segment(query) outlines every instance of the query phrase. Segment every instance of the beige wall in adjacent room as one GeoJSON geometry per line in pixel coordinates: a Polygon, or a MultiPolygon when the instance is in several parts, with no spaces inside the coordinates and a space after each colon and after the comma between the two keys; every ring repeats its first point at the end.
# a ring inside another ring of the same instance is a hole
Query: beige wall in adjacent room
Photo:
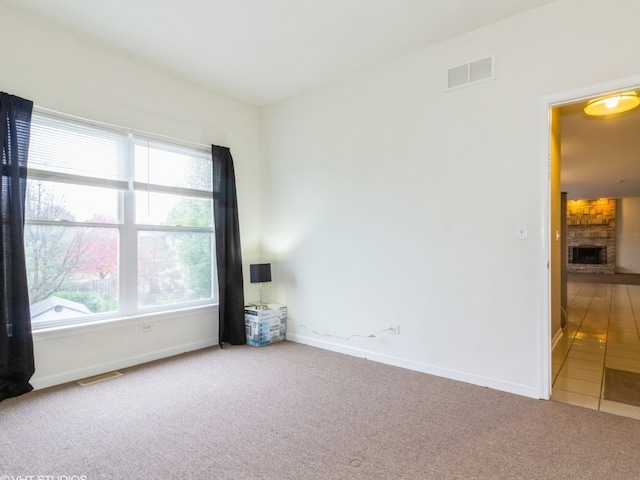
{"type": "Polygon", "coordinates": [[[616,273],[625,273],[640,274],[640,198],[623,198],[618,200],[617,246],[616,273]]]}

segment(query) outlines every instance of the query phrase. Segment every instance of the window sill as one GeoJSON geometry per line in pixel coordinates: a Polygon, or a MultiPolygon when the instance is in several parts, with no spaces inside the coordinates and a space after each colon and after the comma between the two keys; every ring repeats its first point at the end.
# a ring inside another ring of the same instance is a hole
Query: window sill
{"type": "Polygon", "coordinates": [[[66,337],[84,334],[104,330],[133,326],[151,322],[157,322],[186,317],[199,314],[218,311],[218,303],[169,311],[157,312],[125,317],[119,317],[103,320],[91,322],[74,324],[36,330],[32,333],[34,342],[54,338],[66,337]]]}

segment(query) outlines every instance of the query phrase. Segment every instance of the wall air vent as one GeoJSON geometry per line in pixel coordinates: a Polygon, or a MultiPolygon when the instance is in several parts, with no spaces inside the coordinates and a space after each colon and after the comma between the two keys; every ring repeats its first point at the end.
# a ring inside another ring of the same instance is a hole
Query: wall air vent
{"type": "Polygon", "coordinates": [[[447,86],[446,90],[451,90],[460,88],[484,81],[495,79],[495,55],[491,56],[465,64],[454,67],[448,69],[447,80],[447,86]]]}

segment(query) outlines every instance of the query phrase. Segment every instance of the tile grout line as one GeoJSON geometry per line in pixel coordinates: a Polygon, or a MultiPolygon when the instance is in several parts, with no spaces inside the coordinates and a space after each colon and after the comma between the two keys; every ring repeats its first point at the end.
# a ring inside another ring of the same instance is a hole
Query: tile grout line
{"type": "MultiPolygon", "coordinates": [[[[569,345],[560,365],[560,367],[557,374],[556,374],[552,383],[552,389],[557,380],[560,373],[566,362],[570,352],[573,347],[576,337],[577,333],[580,329],[593,300],[593,294],[590,299],[589,304],[585,309],[583,314],[569,345]]],[[[573,297],[572,301],[567,305],[567,312],[568,312],[571,305],[579,295],[585,287],[582,285],[578,291],[573,297]]],[[[569,315],[567,313],[567,319],[569,319],[569,315]]],[[[567,321],[567,326],[569,322],[567,321]]]]}
{"type": "Polygon", "coordinates": [[[635,312],[634,306],[629,288],[629,286],[626,286],[627,296],[628,296],[631,312],[636,328],[636,332],[638,336],[640,340],[640,330],[638,324],[637,318],[635,312]]]}
{"type": "Polygon", "coordinates": [[[610,286],[609,291],[609,307],[607,317],[606,342],[605,340],[605,350],[603,358],[602,373],[601,377],[600,394],[598,398],[598,411],[600,411],[602,401],[604,392],[604,387],[607,351],[609,346],[609,333],[611,321],[611,314],[612,302],[614,301],[613,294],[613,286],[610,286]]]}

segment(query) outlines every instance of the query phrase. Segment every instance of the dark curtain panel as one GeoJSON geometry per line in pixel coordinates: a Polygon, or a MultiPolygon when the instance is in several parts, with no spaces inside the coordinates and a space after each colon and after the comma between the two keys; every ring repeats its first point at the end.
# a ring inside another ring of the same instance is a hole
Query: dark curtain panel
{"type": "Polygon", "coordinates": [[[26,393],[33,389],[29,381],[35,371],[24,245],[24,221],[28,150],[30,135],[30,127],[33,102],[15,96],[0,92],[0,142],[2,146],[2,171],[0,215],[2,224],[1,231],[1,258],[2,272],[0,279],[0,401],[26,393]]]}
{"type": "Polygon", "coordinates": [[[246,334],[244,322],[244,300],[242,263],[236,189],[233,161],[229,148],[217,146],[212,146],[213,170],[213,190],[217,269],[219,289],[219,335],[220,347],[224,343],[236,345],[246,344],[246,334]]]}

